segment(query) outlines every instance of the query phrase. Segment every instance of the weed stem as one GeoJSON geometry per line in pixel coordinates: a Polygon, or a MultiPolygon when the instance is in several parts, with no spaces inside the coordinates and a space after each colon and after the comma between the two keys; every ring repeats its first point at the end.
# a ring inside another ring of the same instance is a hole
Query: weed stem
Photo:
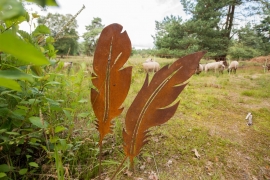
{"type": "Polygon", "coordinates": [[[152,154],[155,164],[156,170],[159,178],[159,173],[156,162],[153,151],[152,154]]]}
{"type": "Polygon", "coordinates": [[[118,167],[114,174],[113,175],[111,179],[112,180],[113,180],[116,175],[121,167],[122,167],[123,164],[127,158],[127,156],[125,156],[125,157],[121,163],[118,167]]]}

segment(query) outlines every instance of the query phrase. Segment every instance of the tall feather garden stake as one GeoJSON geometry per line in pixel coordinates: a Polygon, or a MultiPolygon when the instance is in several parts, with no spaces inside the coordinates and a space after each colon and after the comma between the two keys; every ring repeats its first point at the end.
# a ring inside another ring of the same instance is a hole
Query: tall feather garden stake
{"type": "Polygon", "coordinates": [[[106,134],[111,133],[112,120],[116,117],[120,115],[123,110],[121,106],[125,99],[128,93],[130,87],[132,67],[123,68],[123,66],[129,58],[131,51],[131,44],[130,40],[126,31],[122,32],[123,27],[120,25],[115,23],[108,26],[103,29],[99,38],[94,55],[93,66],[92,82],[96,89],[91,88],[91,101],[94,113],[97,119],[96,121],[97,129],[99,132],[99,178],[101,174],[101,162],[102,146],[102,142],[106,134]]]}
{"type": "Polygon", "coordinates": [[[162,124],[166,122],[173,116],[176,111],[179,104],[179,101],[173,104],[172,104],[187,84],[187,80],[193,75],[198,65],[200,60],[206,52],[198,52],[193,54],[188,55],[177,60],[171,65],[167,65],[165,66],[157,72],[155,74],[150,82],[147,74],[145,81],[141,89],[138,93],[133,102],[129,108],[126,115],[125,122],[125,129],[123,129],[124,149],[125,155],[130,161],[130,168],[133,172],[134,168],[133,158],[139,154],[143,146],[147,143],[149,134],[149,128],[162,124]]]}

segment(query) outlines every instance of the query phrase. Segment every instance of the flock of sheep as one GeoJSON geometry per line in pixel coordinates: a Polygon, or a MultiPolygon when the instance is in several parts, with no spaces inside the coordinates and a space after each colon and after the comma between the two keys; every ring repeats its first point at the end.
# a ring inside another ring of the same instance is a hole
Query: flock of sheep
{"type": "MultiPolygon", "coordinates": [[[[198,74],[199,74],[203,71],[207,72],[210,70],[214,70],[215,72],[219,71],[217,72],[223,73],[225,66],[224,61],[221,61],[217,62],[213,62],[205,64],[199,64],[197,68],[195,73],[198,74]]],[[[143,64],[143,68],[146,73],[151,72],[155,72],[159,70],[160,68],[160,67],[159,63],[155,61],[151,58],[148,58],[143,64]]],[[[239,65],[238,61],[232,61],[228,67],[228,72],[232,72],[236,73],[236,71],[239,65]]]]}
{"type": "MultiPolygon", "coordinates": [[[[213,62],[205,64],[199,64],[197,68],[195,73],[198,74],[199,74],[203,71],[208,72],[210,70],[214,70],[216,74],[217,71],[221,73],[225,70],[225,66],[224,61],[219,61],[217,62],[213,62]]],[[[238,61],[231,61],[228,67],[228,72],[232,72],[236,73],[236,71],[239,65],[238,61]]]]}
{"type": "MultiPolygon", "coordinates": [[[[226,66],[225,67],[224,61],[220,61],[216,62],[212,62],[205,64],[199,64],[195,72],[197,74],[199,74],[204,71],[207,72],[211,70],[214,70],[215,74],[217,72],[221,73],[225,70],[226,66]]],[[[157,72],[160,68],[160,64],[151,58],[149,58],[142,64],[143,66],[143,68],[146,73],[151,72],[157,72]]],[[[238,61],[231,61],[228,67],[228,72],[232,72],[236,73],[236,71],[239,66],[239,65],[238,61]]],[[[63,67],[63,68],[67,68],[69,69],[72,67],[73,63],[71,62],[64,62],[63,67]]],[[[264,66],[263,67],[269,71],[270,71],[270,64],[268,64],[264,66]]]]}

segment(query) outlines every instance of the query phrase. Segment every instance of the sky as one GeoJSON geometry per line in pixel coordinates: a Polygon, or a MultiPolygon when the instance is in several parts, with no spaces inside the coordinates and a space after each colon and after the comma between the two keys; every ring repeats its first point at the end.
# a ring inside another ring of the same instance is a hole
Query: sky
{"type": "MultiPolygon", "coordinates": [[[[164,17],[172,15],[181,17],[184,19],[186,17],[181,5],[180,0],[56,0],[59,6],[60,7],[48,7],[47,12],[37,12],[41,15],[45,15],[50,12],[52,13],[69,14],[75,15],[85,4],[85,9],[78,15],[76,19],[79,26],[77,30],[80,36],[85,32],[86,32],[85,27],[86,25],[90,25],[94,17],[98,17],[102,19],[102,23],[106,26],[115,23],[121,24],[123,26],[123,30],[127,31],[133,47],[137,49],[153,48],[154,47],[152,35],[155,36],[155,21],[162,21],[164,17]]],[[[23,28],[29,28],[29,24],[23,24],[23,28]]],[[[34,12],[40,9],[38,8],[33,8],[34,12]]]]}

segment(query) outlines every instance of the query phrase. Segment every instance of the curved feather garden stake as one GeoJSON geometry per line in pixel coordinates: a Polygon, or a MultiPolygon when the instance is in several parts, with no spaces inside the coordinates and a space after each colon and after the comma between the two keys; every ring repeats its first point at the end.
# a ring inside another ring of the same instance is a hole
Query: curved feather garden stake
{"type": "MultiPolygon", "coordinates": [[[[94,112],[97,119],[96,122],[100,137],[99,141],[100,151],[100,156],[101,154],[102,146],[102,141],[105,135],[111,132],[111,120],[122,113],[123,109],[121,106],[127,95],[130,87],[132,67],[123,68],[123,66],[129,58],[131,51],[131,44],[130,40],[126,31],[122,32],[122,26],[116,23],[108,26],[103,29],[99,38],[94,55],[93,66],[92,82],[96,89],[91,88],[91,101],[94,112]]],[[[101,162],[101,156],[100,157],[101,162]]]]}
{"type": "Polygon", "coordinates": [[[130,160],[130,169],[134,170],[133,169],[133,158],[138,155],[143,145],[146,144],[148,136],[149,128],[162,124],[168,121],[174,114],[179,104],[179,100],[176,104],[171,105],[182,91],[186,85],[185,81],[187,81],[194,73],[197,67],[200,60],[206,52],[199,52],[192,54],[188,55],[177,60],[171,65],[167,65],[155,73],[150,83],[148,81],[148,74],[143,85],[127,112],[125,120],[125,129],[123,130],[124,146],[124,151],[126,155],[130,160]]]}

